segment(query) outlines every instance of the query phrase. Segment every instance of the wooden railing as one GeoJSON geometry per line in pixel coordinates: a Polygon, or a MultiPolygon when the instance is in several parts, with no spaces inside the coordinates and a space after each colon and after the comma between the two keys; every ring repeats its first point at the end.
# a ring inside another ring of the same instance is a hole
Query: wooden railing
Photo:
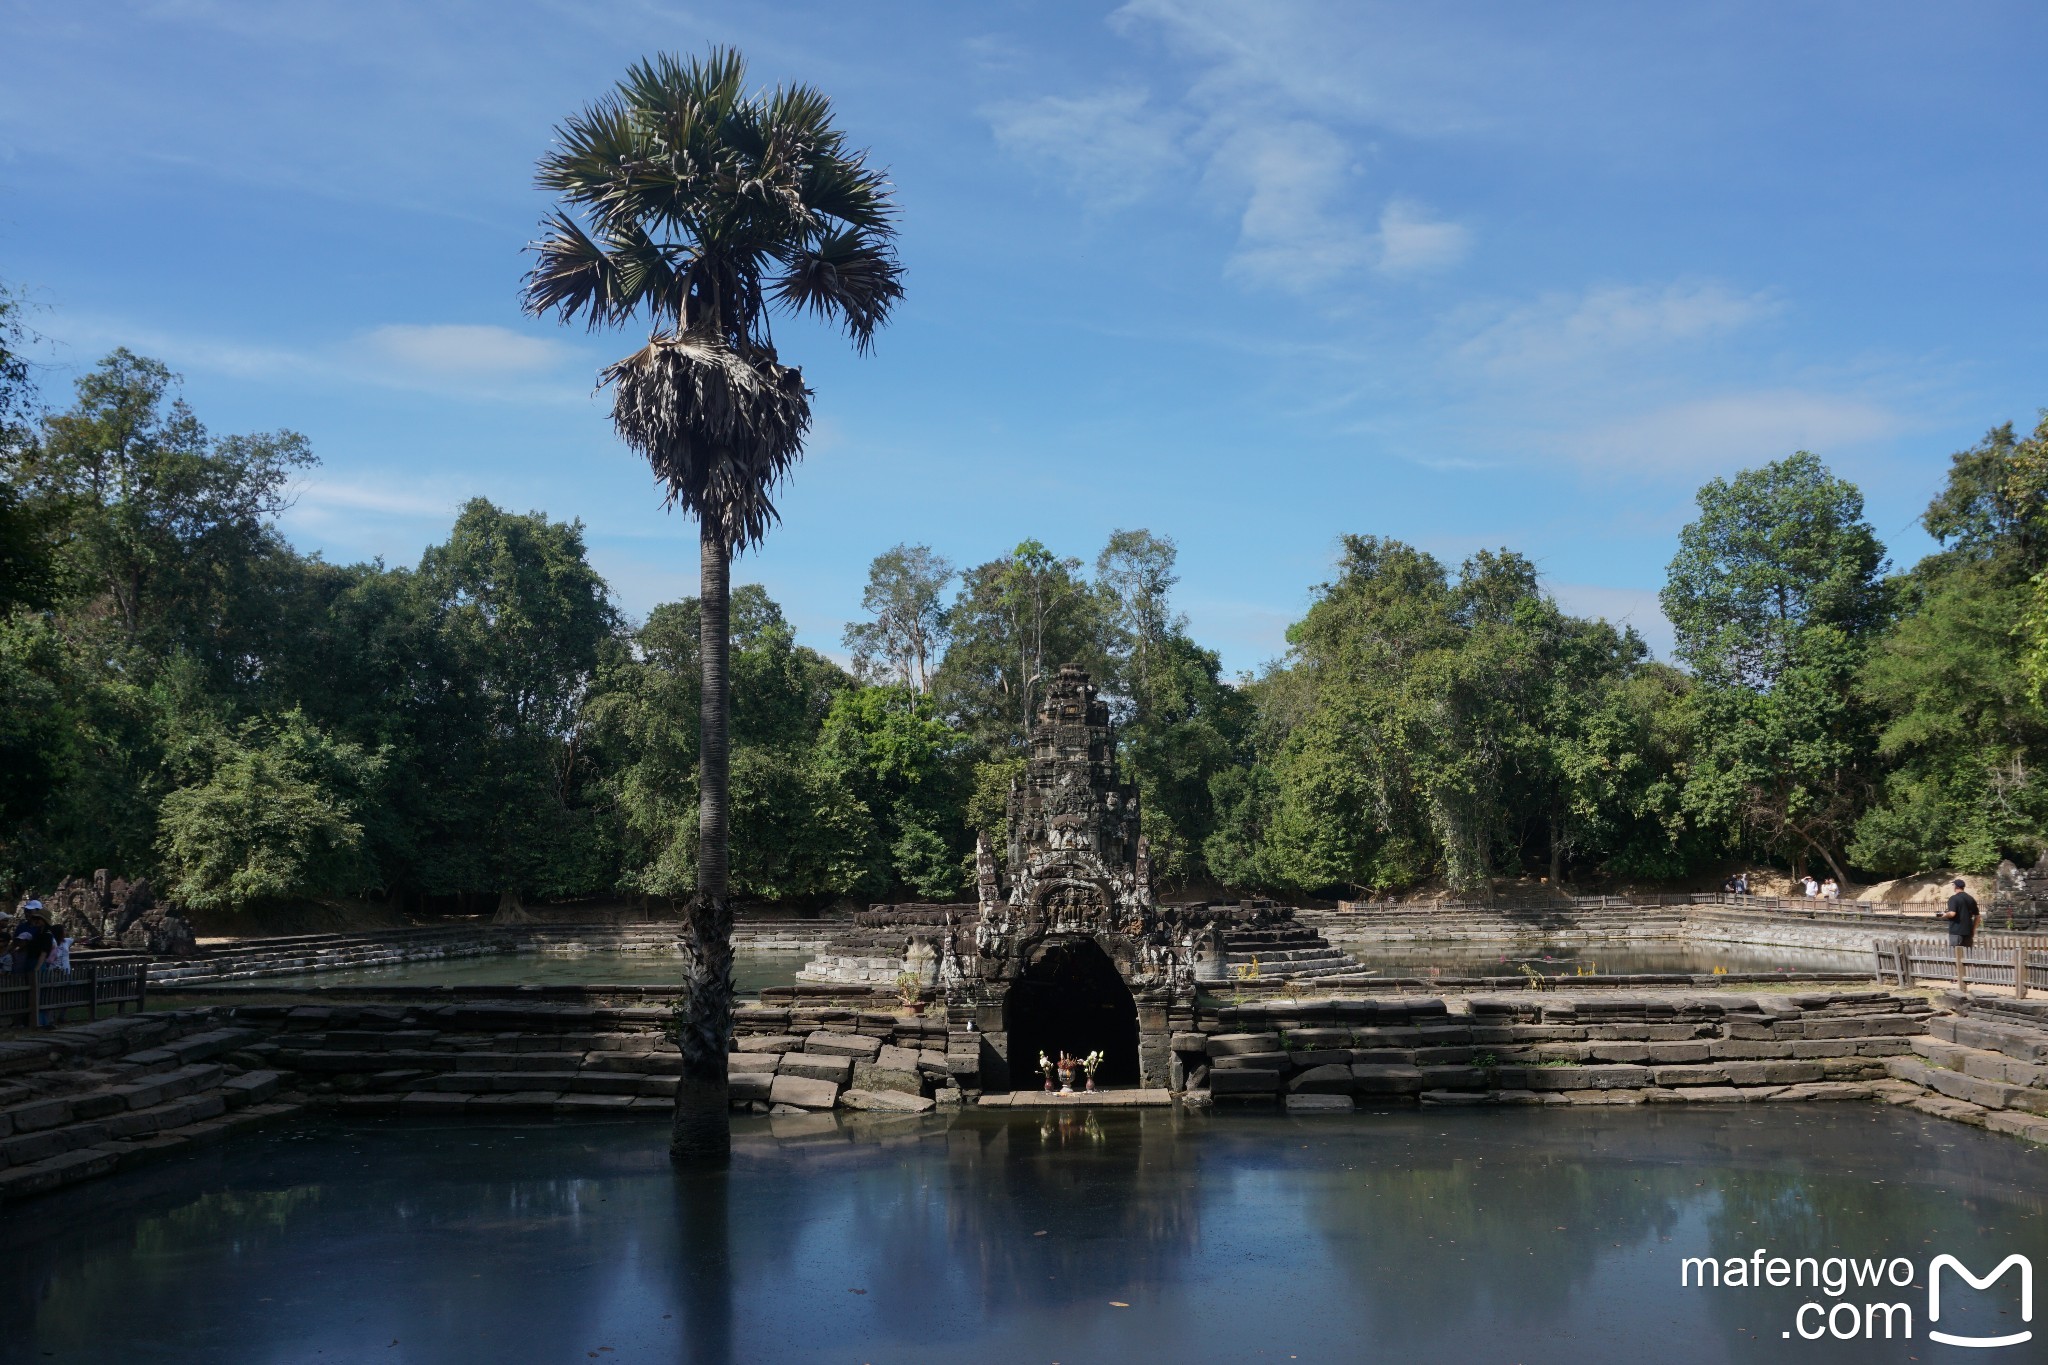
{"type": "Polygon", "coordinates": [[[66,974],[45,970],[32,979],[25,975],[0,975],[0,1024],[32,1025],[40,1014],[58,1015],[82,1008],[90,1019],[97,1019],[103,1007],[119,1012],[128,1005],[140,1011],[146,1003],[148,964],[117,966],[81,965],[66,974]]]}
{"type": "MultiPolygon", "coordinates": [[[[2013,988],[2020,999],[2034,990],[2048,990],[2048,943],[2036,936],[1977,934],[1974,945],[1963,950],[1963,977],[1966,984],[2013,988]]],[[[1955,947],[1945,938],[1899,938],[1876,940],[1875,964],[1877,979],[1907,986],[1934,981],[1955,982],[1957,978],[1955,947]]]]}

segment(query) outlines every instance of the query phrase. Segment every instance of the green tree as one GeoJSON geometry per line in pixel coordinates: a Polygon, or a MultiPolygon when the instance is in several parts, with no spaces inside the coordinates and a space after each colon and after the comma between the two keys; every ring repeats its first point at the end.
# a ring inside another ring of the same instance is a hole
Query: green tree
{"type": "Polygon", "coordinates": [[[879,839],[886,845],[889,871],[895,883],[923,899],[945,899],[961,893],[963,860],[969,849],[965,807],[968,779],[963,738],[939,718],[933,700],[906,686],[868,686],[839,693],[821,731],[818,750],[821,766],[842,782],[880,821],[879,839]]]}
{"type": "Polygon", "coordinates": [[[2029,693],[2024,670],[2025,638],[2014,626],[2025,617],[2033,580],[2048,559],[2040,490],[2029,483],[2029,466],[2048,445],[2048,421],[2028,440],[2017,439],[2010,424],[1992,430],[1981,443],[1952,457],[1947,485],[1929,505],[1921,524],[1943,545],[1896,584],[1903,604],[1897,624],[1873,650],[1859,677],[1859,693],[1885,717],[1877,748],[1886,768],[1882,797],[1858,822],[1849,854],[1857,863],[1891,876],[1942,866],[1988,873],[2003,856],[2038,857],[2048,823],[2048,787],[2039,774],[2048,754],[2048,718],[2029,693]]]}
{"type": "Polygon", "coordinates": [[[432,626],[418,674],[410,759],[419,802],[417,817],[435,851],[419,871],[430,891],[490,889],[498,893],[500,916],[515,917],[528,893],[555,893],[589,885],[597,873],[591,862],[591,818],[579,794],[587,775],[583,705],[604,644],[618,626],[603,581],[586,560],[580,524],[551,522],[542,514],[515,515],[475,498],[465,506],[445,543],[428,548],[410,581],[432,626]]]}
{"type": "Polygon", "coordinates": [[[1864,519],[1861,493],[1807,452],[1703,486],[1698,493],[1699,518],[1685,527],[1660,600],[1676,631],[1678,653],[1698,679],[1691,696],[1696,741],[1685,791],[1686,808],[1702,822],[1754,840],[1800,872],[1810,856],[1823,860],[1839,881],[1848,881],[1841,856],[1875,783],[1876,716],[1853,688],[1870,646],[1890,616],[1890,594],[1880,578],[1884,551],[1864,519]]]}
{"type": "Polygon", "coordinates": [[[374,880],[358,815],[384,759],[329,737],[295,709],[275,723],[251,722],[208,743],[201,777],[168,793],[162,800],[159,837],[168,892],[180,903],[197,909],[239,909],[254,903],[359,891],[374,880]]]}
{"type": "Polygon", "coordinates": [[[690,975],[681,1024],[684,1067],[670,1152],[678,1162],[724,1162],[730,1154],[726,1060],[732,1009],[728,837],[728,587],[731,556],[762,539],[774,518],[772,492],[799,456],[811,413],[801,373],[780,363],[767,326],[771,301],[838,322],[864,351],[902,294],[887,179],[845,143],[825,96],[804,85],[749,96],[739,54],[716,50],[702,62],[661,56],[634,65],[612,95],[569,118],[538,165],[537,182],[564,204],[548,220],[524,294],[530,311],[618,326],[644,314],[657,329],[646,347],[605,370],[619,436],[648,459],[673,503],[697,517],[700,529],[702,656],[698,889],[690,911],[690,975]]]}
{"type": "Polygon", "coordinates": [[[76,405],[47,419],[42,437],[22,453],[16,477],[26,499],[43,506],[59,525],[68,593],[100,602],[117,628],[117,645],[158,655],[180,649],[204,661],[222,687],[234,684],[247,656],[259,564],[286,552],[272,521],[286,505],[293,472],[315,463],[304,438],[292,432],[212,438],[176,392],[178,378],[160,363],[122,349],[77,381],[76,405]]]}
{"type": "Polygon", "coordinates": [[[977,742],[992,749],[1023,750],[1045,680],[1066,663],[1078,663],[1098,679],[1110,679],[1114,672],[1103,600],[1079,573],[1079,559],[1057,557],[1037,540],[1026,540],[1007,556],[967,570],[947,620],[953,640],[939,669],[938,690],[946,709],[977,742]]]}
{"type": "MultiPolygon", "coordinates": [[[[733,591],[733,804],[750,818],[733,826],[731,886],[736,894],[774,899],[851,893],[877,887],[881,841],[866,807],[821,758],[820,732],[852,686],[851,679],[822,655],[798,644],[780,609],[759,585],[743,585],[733,591]]],[[[690,599],[657,607],[634,639],[635,649],[606,658],[589,707],[589,728],[602,778],[624,828],[622,881],[641,892],[678,899],[695,886],[699,844],[692,812],[696,798],[700,672],[699,603],[690,599]]]]}
{"type": "Polygon", "coordinates": [[[894,682],[927,694],[949,633],[943,592],[958,574],[951,563],[927,546],[900,544],[872,560],[862,605],[872,619],[847,625],[842,642],[852,651],[856,675],[869,683],[894,682]]]}

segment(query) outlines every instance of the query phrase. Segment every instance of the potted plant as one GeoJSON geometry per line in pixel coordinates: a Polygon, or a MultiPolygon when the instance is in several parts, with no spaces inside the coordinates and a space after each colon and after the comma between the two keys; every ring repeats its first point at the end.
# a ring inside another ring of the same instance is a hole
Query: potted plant
{"type": "Polygon", "coordinates": [[[916,973],[904,972],[896,976],[895,983],[902,1007],[914,1014],[923,1014],[925,1007],[925,1002],[922,997],[922,979],[916,973]]]}
{"type": "Polygon", "coordinates": [[[1104,1057],[1103,1051],[1098,1049],[1091,1052],[1081,1060],[1081,1065],[1085,1072],[1085,1090],[1090,1093],[1096,1093],[1095,1074],[1104,1057]]]}
{"type": "Polygon", "coordinates": [[[1043,1088],[1046,1093],[1051,1093],[1055,1090],[1054,1081],[1056,1070],[1056,1064],[1051,1061],[1042,1050],[1039,1057],[1039,1065],[1044,1081],[1043,1088]]]}

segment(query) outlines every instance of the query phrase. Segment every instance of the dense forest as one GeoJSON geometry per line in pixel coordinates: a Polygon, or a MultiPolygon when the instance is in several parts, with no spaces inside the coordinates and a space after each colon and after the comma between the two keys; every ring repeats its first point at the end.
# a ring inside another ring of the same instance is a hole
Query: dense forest
{"type": "MultiPolygon", "coordinates": [[[[907,544],[875,558],[844,667],[803,645],[761,587],[734,590],[734,891],[767,900],[954,898],[966,889],[974,830],[997,828],[1041,679],[1067,661],[1087,666],[1110,696],[1161,880],[1290,894],[1350,894],[1532,874],[1578,884],[1714,877],[1735,858],[1858,880],[2037,856],[2048,824],[2048,420],[2028,438],[2003,425],[1938,469],[1923,524],[1942,548],[1905,572],[1891,572],[1855,489],[1806,452],[1703,486],[1662,590],[1678,659],[1657,662],[1634,632],[1562,612],[1527,559],[1504,548],[1450,566],[1401,541],[1353,534],[1280,658],[1258,676],[1228,680],[1174,608],[1175,544],[1163,534],[1119,530],[1089,564],[1032,541],[964,569],[907,544]]],[[[0,885],[10,896],[98,866],[143,876],[187,906],[209,910],[345,896],[472,910],[577,896],[686,896],[694,878],[697,631],[694,600],[627,619],[587,560],[580,525],[472,500],[415,566],[339,565],[295,551],[274,525],[312,451],[298,434],[214,435],[160,362],[117,350],[59,397],[35,392],[16,304],[0,294],[0,885]]]]}

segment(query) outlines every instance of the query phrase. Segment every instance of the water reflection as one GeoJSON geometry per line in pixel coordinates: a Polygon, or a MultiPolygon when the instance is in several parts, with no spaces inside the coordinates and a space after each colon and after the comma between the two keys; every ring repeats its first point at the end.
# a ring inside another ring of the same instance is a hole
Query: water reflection
{"type": "Polygon", "coordinates": [[[1328,1358],[1573,1360],[1905,1359],[1908,1343],[1850,1348],[1780,1338],[1804,1292],[1679,1290],[1678,1258],[1750,1253],[1926,1257],[1941,1248],[1987,1266],[2014,1249],[2048,1267],[2039,1190],[2044,1159],[2023,1145],[1897,1110],[1847,1105],[1686,1111],[1407,1111],[1329,1118],[1129,1111],[964,1114],[934,1118],[778,1116],[741,1123],[730,1176],[677,1178],[666,1165],[660,1124],[472,1125],[397,1122],[315,1126],[224,1145],[141,1173],[9,1209],[0,1226],[0,1359],[508,1361],[1006,1360],[1328,1358]]]}

